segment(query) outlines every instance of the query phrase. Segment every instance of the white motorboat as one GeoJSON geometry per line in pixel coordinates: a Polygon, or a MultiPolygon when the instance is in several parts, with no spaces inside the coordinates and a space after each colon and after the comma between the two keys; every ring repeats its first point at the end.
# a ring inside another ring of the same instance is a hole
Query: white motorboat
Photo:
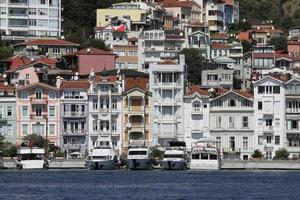
{"type": "Polygon", "coordinates": [[[19,148],[17,154],[18,154],[17,159],[15,164],[17,169],[47,169],[49,166],[49,164],[45,156],[45,150],[44,148],[34,147],[29,147],[31,146],[25,147],[24,146],[19,148]]]}
{"type": "Polygon", "coordinates": [[[186,146],[185,142],[173,141],[168,143],[170,144],[169,145],[164,153],[164,158],[162,161],[162,168],[165,170],[182,170],[186,169],[187,165],[187,161],[186,146]]]}
{"type": "Polygon", "coordinates": [[[150,159],[149,150],[149,149],[146,144],[146,141],[134,141],[137,143],[133,144],[131,141],[131,144],[128,150],[128,153],[126,161],[126,165],[127,169],[132,170],[147,170],[152,168],[152,164],[150,159]]]}
{"type": "Polygon", "coordinates": [[[211,142],[201,141],[192,144],[191,156],[190,167],[188,167],[192,170],[218,170],[220,167],[220,158],[218,150],[215,148],[211,142]]]}
{"type": "Polygon", "coordinates": [[[109,137],[99,136],[90,155],[87,156],[86,161],[86,168],[90,170],[114,170],[117,162],[118,161],[117,156],[117,154],[112,144],[112,142],[110,138],[109,137]]]}

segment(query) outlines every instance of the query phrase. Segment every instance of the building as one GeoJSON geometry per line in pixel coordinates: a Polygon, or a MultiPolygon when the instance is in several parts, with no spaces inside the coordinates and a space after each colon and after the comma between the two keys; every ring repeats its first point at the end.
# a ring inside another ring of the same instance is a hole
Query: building
{"type": "Polygon", "coordinates": [[[60,103],[59,88],[55,87],[39,82],[35,83],[24,86],[20,86],[16,88],[16,98],[17,110],[16,114],[17,132],[17,142],[19,145],[23,137],[29,134],[35,134],[40,135],[49,140],[53,144],[60,147],[60,115],[61,117],[60,103]]]}
{"type": "Polygon", "coordinates": [[[151,108],[152,102],[152,95],[149,89],[149,81],[148,77],[129,77],[125,79],[125,85],[123,95],[123,132],[122,137],[123,143],[122,145],[123,153],[127,154],[129,147],[144,145],[148,146],[151,144],[152,136],[152,129],[151,124],[152,112],[151,108]]]}
{"type": "Polygon", "coordinates": [[[87,80],[69,81],[62,81],[58,80],[57,85],[60,89],[61,93],[60,100],[60,105],[61,127],[60,131],[61,139],[61,149],[64,153],[65,157],[69,158],[77,155],[82,156],[86,153],[88,145],[88,128],[88,89],[90,88],[90,84],[87,80]],[[71,154],[75,152],[75,155],[71,154]]]}
{"type": "Polygon", "coordinates": [[[211,59],[213,60],[219,57],[228,57],[230,53],[230,49],[231,49],[229,45],[227,43],[219,42],[215,42],[211,44],[211,59]]]}
{"type": "Polygon", "coordinates": [[[223,30],[224,26],[224,3],[220,1],[218,2],[219,1],[208,0],[206,4],[206,20],[208,24],[209,30],[212,32],[218,32],[223,30]]]}
{"type": "Polygon", "coordinates": [[[216,143],[216,147],[220,150],[222,158],[225,160],[248,160],[254,152],[255,142],[256,141],[254,136],[253,123],[254,114],[253,105],[253,97],[250,93],[234,90],[219,90],[217,89],[212,92],[212,97],[210,100],[210,110],[209,117],[210,121],[209,124],[210,136],[216,143]]]}
{"type": "Polygon", "coordinates": [[[286,108],[285,115],[285,123],[286,127],[284,127],[284,129],[286,133],[286,148],[289,153],[290,153],[290,157],[298,157],[299,159],[300,147],[300,94],[300,81],[298,78],[294,78],[289,81],[285,83],[286,88],[285,99],[286,108]]]}
{"type": "Polygon", "coordinates": [[[234,70],[223,66],[215,66],[215,67],[202,70],[201,77],[201,86],[208,88],[223,87],[223,88],[232,89],[233,87],[233,76],[234,70]]]}
{"type": "Polygon", "coordinates": [[[201,31],[195,31],[197,32],[193,32],[187,35],[188,39],[188,47],[190,48],[194,48],[198,49],[201,53],[201,56],[207,59],[210,59],[211,55],[210,54],[210,39],[209,34],[205,33],[201,31]]]}
{"type": "Polygon", "coordinates": [[[256,143],[255,148],[263,152],[266,159],[271,159],[275,156],[275,152],[280,148],[285,148],[286,145],[285,126],[286,105],[285,100],[285,88],[284,81],[278,79],[271,76],[265,76],[253,84],[254,88],[254,120],[253,124],[255,136],[256,143]]]}
{"type": "Polygon", "coordinates": [[[153,114],[152,123],[152,144],[155,145],[165,146],[168,141],[184,141],[184,105],[183,98],[184,94],[185,82],[185,60],[183,55],[181,55],[178,63],[169,60],[156,64],[151,64],[149,69],[150,83],[150,90],[153,95],[152,97],[153,101],[152,110],[153,114]]]}
{"type": "Polygon", "coordinates": [[[56,38],[61,36],[62,28],[61,24],[62,20],[61,10],[62,12],[61,0],[41,0],[37,1],[23,0],[6,0],[1,2],[1,14],[0,18],[1,22],[0,28],[2,33],[2,39],[7,40],[25,40],[26,38],[49,37],[54,37],[56,38]]]}
{"type": "Polygon", "coordinates": [[[4,136],[5,142],[10,142],[8,143],[16,144],[17,140],[16,125],[16,113],[17,111],[16,106],[16,102],[15,87],[6,85],[1,83],[0,88],[0,136],[4,136]]]}
{"type": "Polygon", "coordinates": [[[191,152],[192,143],[196,142],[202,139],[209,139],[209,102],[209,94],[207,89],[203,89],[195,85],[190,87],[184,97],[184,140],[186,143],[187,150],[191,152]]]}
{"type": "Polygon", "coordinates": [[[254,70],[259,71],[266,69],[269,69],[275,67],[275,53],[274,46],[268,45],[259,45],[257,46],[253,46],[253,50],[252,53],[246,53],[248,54],[244,55],[244,59],[246,60],[246,65],[251,65],[252,69],[256,69],[254,70]]]}
{"type": "Polygon", "coordinates": [[[113,52],[118,56],[116,59],[116,64],[115,68],[120,69],[133,69],[138,70],[138,46],[136,45],[128,45],[120,46],[114,45],[114,49],[113,52]]]}
{"type": "Polygon", "coordinates": [[[121,154],[122,125],[122,92],[121,81],[119,82],[117,76],[112,76],[103,75],[99,76],[91,76],[91,83],[90,87],[88,91],[88,133],[89,137],[88,142],[88,147],[89,153],[93,148],[95,143],[99,136],[105,136],[110,137],[112,141],[115,149],[121,154]]]}
{"type": "Polygon", "coordinates": [[[79,44],[73,43],[68,41],[56,39],[36,39],[30,41],[19,43],[13,45],[15,55],[21,55],[26,56],[30,58],[37,58],[43,55],[53,59],[59,59],[65,54],[77,51],[79,44]]]}
{"type": "Polygon", "coordinates": [[[66,64],[66,68],[76,72],[80,75],[89,75],[92,71],[96,73],[101,72],[105,69],[107,70],[111,70],[115,68],[115,60],[117,56],[110,51],[106,51],[102,50],[91,47],[89,48],[83,49],[76,52],[66,54],[64,57],[66,64]]]}

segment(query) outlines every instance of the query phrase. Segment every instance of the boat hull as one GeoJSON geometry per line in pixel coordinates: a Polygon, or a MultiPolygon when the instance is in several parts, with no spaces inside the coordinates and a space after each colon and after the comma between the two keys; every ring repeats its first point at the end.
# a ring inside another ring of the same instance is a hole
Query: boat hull
{"type": "Polygon", "coordinates": [[[127,169],[132,170],[148,170],[152,168],[151,161],[150,159],[127,159],[126,161],[126,165],[127,169]]]}
{"type": "Polygon", "coordinates": [[[114,170],[115,168],[115,164],[114,160],[88,160],[90,161],[86,161],[86,168],[89,170],[114,170]]]}
{"type": "Polygon", "coordinates": [[[190,163],[190,167],[188,167],[192,170],[219,170],[219,166],[220,166],[218,161],[214,160],[194,160],[192,159],[190,163]]]}
{"type": "Polygon", "coordinates": [[[162,161],[162,169],[167,170],[185,170],[186,168],[186,162],[184,161],[179,161],[165,160],[167,161],[162,161]]]}
{"type": "Polygon", "coordinates": [[[47,167],[46,162],[43,160],[21,160],[21,161],[17,163],[16,167],[19,169],[46,169],[47,167]]]}

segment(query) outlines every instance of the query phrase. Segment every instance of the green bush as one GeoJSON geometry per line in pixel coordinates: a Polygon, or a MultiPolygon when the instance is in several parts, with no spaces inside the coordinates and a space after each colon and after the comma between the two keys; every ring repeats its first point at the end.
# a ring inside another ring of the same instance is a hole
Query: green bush
{"type": "Polygon", "coordinates": [[[251,156],[253,158],[263,158],[264,154],[259,150],[257,148],[251,156]]]}
{"type": "Polygon", "coordinates": [[[289,154],[286,149],[282,148],[278,150],[275,152],[275,157],[272,159],[277,160],[288,160],[289,154]]]}

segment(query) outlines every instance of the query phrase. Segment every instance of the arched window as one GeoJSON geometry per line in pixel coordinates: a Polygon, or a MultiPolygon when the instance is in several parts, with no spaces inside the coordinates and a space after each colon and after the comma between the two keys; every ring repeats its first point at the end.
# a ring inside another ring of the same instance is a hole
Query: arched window
{"type": "Polygon", "coordinates": [[[227,106],[231,107],[235,107],[236,105],[236,103],[234,99],[230,99],[229,101],[229,105],[227,106]]]}
{"type": "Polygon", "coordinates": [[[42,91],[43,93],[42,89],[39,89],[39,88],[35,90],[35,98],[38,99],[42,99],[42,91]]]}

